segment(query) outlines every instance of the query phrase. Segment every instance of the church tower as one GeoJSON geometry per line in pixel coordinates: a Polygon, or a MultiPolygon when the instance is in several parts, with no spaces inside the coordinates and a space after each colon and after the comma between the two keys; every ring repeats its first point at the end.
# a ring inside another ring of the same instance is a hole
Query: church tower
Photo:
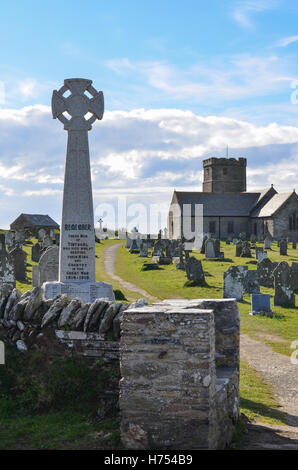
{"type": "Polygon", "coordinates": [[[203,192],[212,192],[216,193],[229,192],[246,192],[246,167],[247,163],[246,158],[210,158],[203,161],[204,176],[203,185],[203,192]]]}

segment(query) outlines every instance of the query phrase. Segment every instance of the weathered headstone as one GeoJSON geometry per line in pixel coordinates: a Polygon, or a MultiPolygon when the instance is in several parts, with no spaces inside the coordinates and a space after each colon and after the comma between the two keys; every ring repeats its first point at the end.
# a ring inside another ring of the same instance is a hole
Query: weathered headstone
{"type": "Polygon", "coordinates": [[[291,268],[291,286],[294,292],[298,293],[298,263],[294,262],[293,261],[291,268]]]}
{"type": "Polygon", "coordinates": [[[14,265],[12,257],[7,253],[5,245],[5,236],[2,234],[0,234],[0,284],[9,284],[10,286],[15,287],[15,276],[14,265]]]}
{"type": "Polygon", "coordinates": [[[204,285],[205,283],[205,279],[203,270],[201,262],[194,257],[190,256],[188,259],[185,266],[185,269],[188,280],[195,282],[198,285],[204,285]]]}
{"type": "Polygon", "coordinates": [[[257,259],[259,258],[259,254],[262,253],[263,253],[264,249],[265,248],[256,246],[255,248],[255,252],[256,258],[257,259]]]}
{"type": "Polygon", "coordinates": [[[140,251],[140,249],[136,239],[133,239],[129,250],[131,254],[132,253],[139,253],[140,251]]]}
{"type": "MultiPolygon", "coordinates": [[[[250,258],[251,256],[251,251],[249,242],[245,241],[243,241],[242,244],[242,251],[240,256],[243,257],[245,257],[250,258]]],[[[237,248],[237,245],[236,246],[237,248]]]]}
{"type": "Polygon", "coordinates": [[[15,248],[9,252],[10,257],[11,257],[14,268],[15,279],[18,281],[22,282],[26,282],[27,281],[26,268],[26,264],[27,254],[23,251],[21,247],[17,247],[15,248]]]}
{"type": "Polygon", "coordinates": [[[7,233],[6,231],[5,238],[5,242],[9,248],[14,244],[15,235],[14,232],[10,231],[8,231],[7,233]]]}
{"type": "Polygon", "coordinates": [[[32,261],[36,262],[40,262],[39,261],[41,254],[41,247],[39,243],[38,242],[32,246],[31,251],[31,255],[32,261]]]}
{"type": "Polygon", "coordinates": [[[40,241],[41,242],[44,238],[46,234],[46,233],[45,229],[42,228],[38,230],[38,241],[40,241]]]}
{"type": "Polygon", "coordinates": [[[264,241],[264,248],[265,250],[270,249],[271,249],[271,240],[267,235],[264,241]]]}
{"type": "Polygon", "coordinates": [[[266,251],[260,251],[258,254],[258,259],[257,257],[258,263],[262,261],[264,259],[268,258],[268,255],[266,251]]]}
{"type": "Polygon", "coordinates": [[[205,254],[206,258],[216,258],[216,254],[215,247],[214,239],[210,238],[211,239],[207,239],[205,243],[205,254]]]}
{"type": "Polygon", "coordinates": [[[59,249],[56,245],[48,248],[42,255],[39,262],[38,267],[38,285],[42,285],[44,282],[48,282],[57,281],[59,276],[59,249]]]}
{"type": "Polygon", "coordinates": [[[274,287],[275,291],[274,300],[274,305],[278,305],[288,307],[295,307],[295,297],[294,292],[292,288],[291,273],[291,269],[287,263],[284,261],[277,265],[273,272],[274,280],[274,287]]]}
{"type": "Polygon", "coordinates": [[[286,256],[287,254],[287,240],[283,239],[281,240],[280,241],[280,246],[279,244],[280,251],[280,255],[282,255],[286,256]]]}
{"type": "Polygon", "coordinates": [[[297,248],[297,243],[296,242],[292,242],[292,248],[295,249],[297,248]]]}
{"type": "Polygon", "coordinates": [[[59,119],[64,125],[64,129],[68,131],[68,137],[64,184],[59,261],[59,281],[44,283],[45,298],[53,298],[58,294],[66,294],[72,298],[79,298],[84,302],[92,302],[97,298],[107,298],[111,300],[115,299],[111,284],[95,281],[95,253],[94,220],[88,138],[88,133],[96,119],[102,119],[104,108],[102,92],[97,92],[93,86],[91,80],[77,79],[65,79],[64,86],[58,91],[53,91],[52,106],[53,117],[59,119]],[[71,119],[65,118],[64,112],[67,112],[71,119]],[[85,116],[89,113],[93,114],[88,120],[85,116]],[[67,97],[63,96],[67,92],[71,93],[67,97]],[[86,94],[92,95],[91,100],[86,94]]]}
{"type": "Polygon", "coordinates": [[[237,240],[236,247],[235,256],[238,257],[239,257],[243,254],[242,253],[243,242],[239,240],[238,242],[237,240]]]}
{"type": "Polygon", "coordinates": [[[140,257],[148,257],[148,246],[146,242],[147,241],[143,241],[140,246],[140,257]]]}
{"type": "Polygon", "coordinates": [[[260,292],[260,288],[257,270],[248,270],[245,272],[244,279],[244,292],[246,293],[255,294],[259,294],[260,292]]]}
{"type": "Polygon", "coordinates": [[[274,287],[274,282],[273,271],[277,265],[278,264],[277,262],[273,262],[268,258],[264,258],[262,261],[258,262],[257,269],[258,273],[259,283],[261,286],[270,287],[274,287]]]}
{"type": "Polygon", "coordinates": [[[240,270],[238,266],[231,266],[223,275],[223,298],[234,298],[237,300],[242,300],[244,291],[244,275],[242,270],[240,270]]]}
{"type": "Polygon", "coordinates": [[[15,242],[20,246],[21,246],[25,243],[26,239],[26,236],[24,232],[22,231],[16,231],[15,234],[15,242]]]}

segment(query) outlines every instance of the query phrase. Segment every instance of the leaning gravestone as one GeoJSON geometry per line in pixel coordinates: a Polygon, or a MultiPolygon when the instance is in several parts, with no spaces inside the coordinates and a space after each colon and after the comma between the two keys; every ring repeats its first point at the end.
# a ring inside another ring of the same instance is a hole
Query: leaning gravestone
{"type": "Polygon", "coordinates": [[[36,244],[32,246],[31,251],[31,255],[32,261],[36,262],[40,262],[39,261],[41,254],[41,247],[39,243],[37,242],[36,244]]]}
{"type": "Polygon", "coordinates": [[[201,254],[205,254],[206,246],[206,240],[209,238],[206,236],[204,236],[202,242],[201,251],[200,249],[201,254]]]}
{"type": "Polygon", "coordinates": [[[27,254],[23,251],[21,247],[17,247],[15,248],[9,252],[10,257],[11,257],[14,268],[15,279],[20,282],[25,282],[27,281],[26,268],[26,262],[27,254]]]}
{"type": "Polygon", "coordinates": [[[13,261],[10,255],[7,253],[5,245],[5,236],[2,234],[0,234],[0,283],[3,284],[8,284],[13,287],[15,287],[15,279],[14,266],[13,261]]]}
{"type": "Polygon", "coordinates": [[[277,265],[273,272],[275,293],[274,298],[274,305],[278,305],[288,307],[295,307],[295,297],[294,292],[292,288],[291,273],[291,269],[287,263],[284,261],[277,265]]]}
{"type": "Polygon", "coordinates": [[[95,90],[91,80],[78,79],[66,79],[62,88],[58,91],[53,91],[52,104],[53,117],[59,119],[64,125],[64,129],[68,131],[68,137],[63,196],[63,205],[60,238],[59,265],[59,282],[48,282],[44,283],[45,299],[53,298],[58,294],[66,294],[73,298],[79,298],[84,302],[92,302],[98,298],[107,298],[111,300],[115,300],[112,286],[104,282],[95,282],[95,253],[94,220],[88,138],[88,133],[96,119],[102,119],[104,110],[103,93],[95,90]],[[63,115],[64,111],[70,115],[70,120],[63,115]],[[88,113],[93,114],[89,119],[85,117],[88,113]],[[66,92],[70,93],[67,97],[63,96],[66,92]],[[92,95],[91,100],[86,94],[92,95]]]}
{"type": "Polygon", "coordinates": [[[240,270],[238,266],[232,266],[224,273],[223,278],[223,298],[234,298],[237,300],[242,300],[244,291],[244,275],[242,270],[240,270]]]}
{"type": "Polygon", "coordinates": [[[205,279],[201,261],[200,261],[193,257],[189,257],[185,265],[185,269],[188,280],[195,282],[198,285],[205,285],[205,279]]]}
{"type": "Polygon", "coordinates": [[[59,276],[59,249],[56,245],[48,248],[42,255],[39,262],[38,267],[38,285],[42,285],[43,283],[48,282],[57,281],[59,276]]]}

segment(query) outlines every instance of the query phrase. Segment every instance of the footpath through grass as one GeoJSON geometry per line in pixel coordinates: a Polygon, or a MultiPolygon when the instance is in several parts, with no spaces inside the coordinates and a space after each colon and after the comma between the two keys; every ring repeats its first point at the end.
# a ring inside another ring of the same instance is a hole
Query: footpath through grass
{"type": "MultiPolygon", "coordinates": [[[[221,242],[221,250],[225,252],[225,260],[219,261],[208,260],[198,251],[194,251],[191,255],[202,261],[207,286],[201,287],[188,287],[185,272],[177,269],[174,265],[160,266],[158,270],[143,270],[143,265],[151,262],[151,258],[142,258],[137,254],[132,254],[124,247],[124,243],[118,248],[115,266],[115,273],[122,278],[144,289],[150,294],[161,299],[172,298],[222,298],[223,273],[232,265],[247,265],[249,269],[256,269],[257,262],[255,258],[245,258],[235,257],[235,246],[221,242]]],[[[261,287],[261,293],[268,293],[271,297],[271,305],[275,314],[275,318],[249,315],[250,307],[250,294],[245,294],[242,302],[238,302],[239,309],[241,314],[241,332],[247,334],[254,339],[262,341],[271,346],[274,351],[290,356],[292,352],[290,343],[298,338],[298,307],[294,308],[273,307],[274,288],[261,287]]],[[[277,244],[273,242],[272,250],[268,250],[269,258],[273,261],[286,261],[291,264],[292,260],[298,262],[298,250],[288,249],[288,256],[280,256],[277,244]]]]}

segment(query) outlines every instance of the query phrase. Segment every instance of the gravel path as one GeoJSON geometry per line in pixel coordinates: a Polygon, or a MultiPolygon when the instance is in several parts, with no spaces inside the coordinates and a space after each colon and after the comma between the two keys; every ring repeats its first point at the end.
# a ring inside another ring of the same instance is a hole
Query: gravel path
{"type": "Polygon", "coordinates": [[[268,346],[260,341],[256,341],[250,338],[246,334],[241,334],[240,343],[240,351],[241,359],[246,361],[269,382],[272,384],[277,400],[281,406],[281,410],[285,413],[285,417],[287,421],[288,426],[280,426],[264,424],[259,422],[248,426],[249,431],[248,435],[247,448],[253,449],[257,448],[268,449],[278,448],[291,449],[293,448],[298,449],[298,364],[292,364],[290,358],[275,352],[268,346]]]}
{"type": "MultiPolygon", "coordinates": [[[[117,249],[122,245],[119,243],[109,247],[105,250],[104,259],[105,269],[107,273],[112,279],[116,280],[124,287],[133,292],[136,292],[140,294],[144,297],[153,302],[158,301],[159,299],[149,294],[149,293],[133,284],[129,282],[124,280],[115,274],[114,267],[116,257],[117,249]]],[[[130,300],[136,300],[134,299],[127,299],[130,300]]]]}

